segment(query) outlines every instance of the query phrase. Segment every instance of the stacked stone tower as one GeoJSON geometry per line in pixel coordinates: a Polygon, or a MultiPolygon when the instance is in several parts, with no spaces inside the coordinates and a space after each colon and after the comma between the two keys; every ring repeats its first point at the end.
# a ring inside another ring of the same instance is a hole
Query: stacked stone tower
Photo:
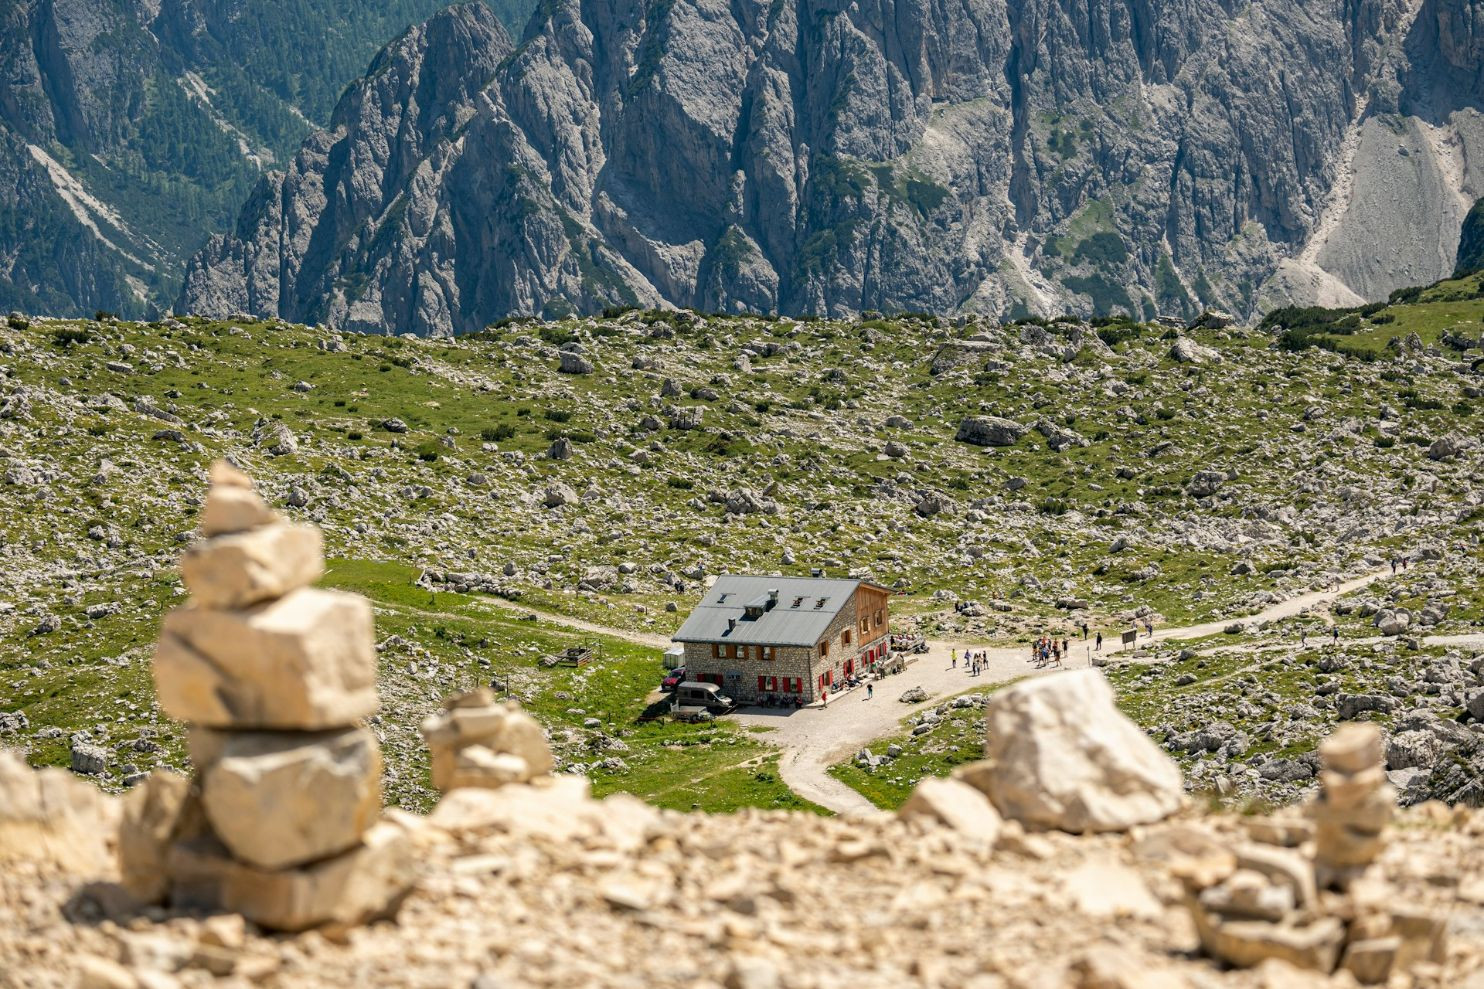
{"type": "Polygon", "coordinates": [[[388,911],[412,885],[411,838],[401,821],[381,821],[379,742],[359,721],[378,709],[372,611],[358,595],[312,589],[323,568],[321,535],[315,527],[290,525],[267,508],[241,473],[222,462],[214,466],[202,520],[203,539],[181,561],[191,604],[166,615],[153,664],[159,703],[169,715],[188,723],[194,780],[156,774],[129,803],[120,848],[125,881],[143,899],[235,911],[266,927],[294,930],[330,923],[353,923],[388,911]]]}
{"type": "Polygon", "coordinates": [[[1344,887],[1374,861],[1384,849],[1384,831],[1394,812],[1396,793],[1385,776],[1383,738],[1372,724],[1349,724],[1341,727],[1319,744],[1321,794],[1310,810],[1315,823],[1315,855],[1316,877],[1321,887],[1344,887]]]}

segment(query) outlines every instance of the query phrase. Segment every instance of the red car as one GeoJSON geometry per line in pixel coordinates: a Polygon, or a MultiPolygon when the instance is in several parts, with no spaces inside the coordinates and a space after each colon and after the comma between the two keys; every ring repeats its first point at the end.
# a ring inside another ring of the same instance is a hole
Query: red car
{"type": "Polygon", "coordinates": [[[673,691],[680,683],[685,681],[686,677],[686,668],[683,666],[676,668],[668,673],[661,683],[661,689],[665,691],[673,691]]]}

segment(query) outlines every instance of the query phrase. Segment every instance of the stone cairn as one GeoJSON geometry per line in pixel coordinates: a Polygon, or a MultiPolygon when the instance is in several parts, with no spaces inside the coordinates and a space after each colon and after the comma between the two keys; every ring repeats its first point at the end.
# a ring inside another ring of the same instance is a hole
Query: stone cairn
{"type": "Polygon", "coordinates": [[[156,772],[129,796],[118,843],[124,884],[141,901],[185,908],[233,911],[264,927],[285,930],[356,923],[392,912],[413,883],[411,819],[381,813],[379,744],[359,721],[378,710],[372,611],[364,597],[309,587],[323,571],[322,537],[316,527],[290,525],[266,507],[244,475],[225,463],[214,464],[200,527],[205,538],[186,553],[180,566],[192,603],[166,615],[153,662],[158,701],[167,714],[188,723],[194,779],[156,772]]]}
{"type": "Polygon", "coordinates": [[[1395,808],[1396,793],[1384,773],[1384,747],[1381,733],[1372,726],[1353,723],[1340,728],[1319,745],[1321,794],[1310,809],[1315,825],[1315,862],[1317,882],[1321,887],[1343,889],[1379,856],[1384,847],[1383,833],[1395,808]]]}
{"type": "Polygon", "coordinates": [[[460,788],[493,789],[511,783],[524,783],[549,774],[555,765],[541,725],[512,702],[498,703],[489,687],[447,697],[440,712],[425,719],[420,728],[430,750],[432,783],[441,793],[460,788]]]}
{"type": "Polygon", "coordinates": [[[1367,876],[1367,869],[1381,854],[1395,796],[1384,775],[1382,736],[1373,724],[1348,724],[1320,744],[1322,792],[1303,818],[1256,820],[1248,829],[1255,841],[1232,848],[1213,847],[1187,857],[1201,867],[1174,871],[1185,882],[1188,903],[1204,952],[1231,965],[1251,968],[1272,957],[1326,975],[1342,968],[1363,984],[1385,984],[1393,973],[1406,971],[1419,961],[1441,962],[1445,951],[1445,920],[1400,903],[1381,879],[1367,876]]]}

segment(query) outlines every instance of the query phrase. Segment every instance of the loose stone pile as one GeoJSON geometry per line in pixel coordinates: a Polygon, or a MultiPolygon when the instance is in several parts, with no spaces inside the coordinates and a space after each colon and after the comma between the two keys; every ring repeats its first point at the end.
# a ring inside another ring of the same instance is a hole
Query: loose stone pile
{"type": "Polygon", "coordinates": [[[1382,736],[1373,724],[1344,725],[1320,745],[1322,795],[1308,808],[1314,824],[1312,845],[1305,822],[1258,822],[1248,833],[1297,848],[1255,842],[1204,857],[1205,867],[1184,872],[1189,908],[1204,950],[1215,958],[1244,968],[1275,958],[1298,967],[1328,973],[1343,969],[1363,984],[1381,984],[1418,962],[1440,963],[1445,955],[1445,920],[1402,903],[1387,883],[1367,878],[1366,871],[1384,849],[1383,831],[1393,812],[1395,794],[1384,777],[1382,736]]]}
{"type": "Polygon", "coordinates": [[[484,688],[451,696],[444,701],[443,710],[425,720],[420,728],[430,750],[432,784],[442,792],[464,787],[495,788],[511,783],[523,783],[551,772],[554,762],[541,725],[512,702],[497,703],[491,690],[484,688]]]}
{"type": "Polygon", "coordinates": [[[141,901],[237,912],[265,927],[295,930],[326,924],[349,924],[389,912],[412,885],[411,839],[407,819],[380,820],[380,748],[374,735],[356,722],[378,709],[371,607],[361,596],[309,588],[322,572],[322,542],[317,528],[288,525],[262,504],[245,476],[221,462],[214,466],[202,520],[203,539],[182,560],[182,573],[193,603],[166,615],[154,660],[157,696],[167,714],[189,723],[194,780],[157,772],[127,798],[119,846],[124,885],[141,901]]]}

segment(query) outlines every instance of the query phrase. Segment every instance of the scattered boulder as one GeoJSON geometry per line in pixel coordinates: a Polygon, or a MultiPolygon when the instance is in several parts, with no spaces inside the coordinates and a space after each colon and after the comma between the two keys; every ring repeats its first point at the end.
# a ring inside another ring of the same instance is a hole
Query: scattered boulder
{"type": "Polygon", "coordinates": [[[1179,809],[1184,799],[1179,768],[1117,708],[1111,687],[1099,672],[1087,669],[1018,684],[992,696],[987,709],[988,726],[986,791],[1003,816],[1037,828],[1053,828],[1076,833],[1123,830],[1162,819],[1179,809]]]}
{"type": "Polygon", "coordinates": [[[578,375],[589,374],[594,371],[594,365],[580,354],[571,351],[563,350],[559,356],[559,369],[560,373],[578,375]]]}
{"type": "Polygon", "coordinates": [[[1009,419],[993,416],[985,417],[969,417],[962,420],[955,436],[956,441],[984,447],[1000,447],[1013,446],[1029,431],[1029,427],[1009,419]]]}

